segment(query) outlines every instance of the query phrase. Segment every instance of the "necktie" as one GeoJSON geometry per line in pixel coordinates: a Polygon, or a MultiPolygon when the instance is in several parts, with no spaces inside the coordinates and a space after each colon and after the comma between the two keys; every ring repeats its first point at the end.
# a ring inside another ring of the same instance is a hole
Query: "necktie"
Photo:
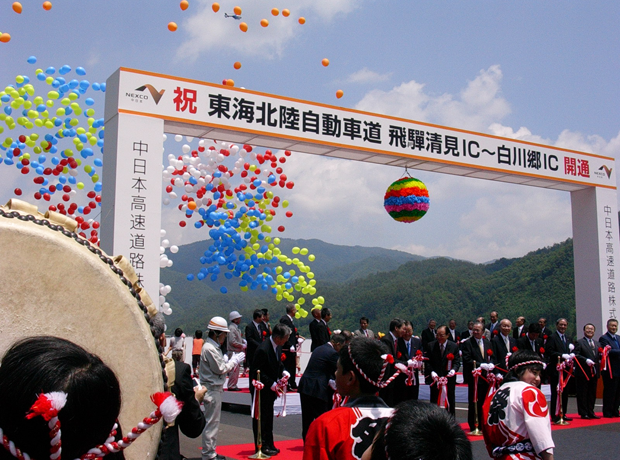
{"type": "Polygon", "coordinates": [[[445,350],[445,343],[443,344],[441,344],[441,354],[443,357],[445,350]]]}
{"type": "Polygon", "coordinates": [[[365,336],[368,337],[368,333],[367,330],[364,330],[365,336]]]}
{"type": "Polygon", "coordinates": [[[507,336],[504,336],[504,340],[507,352],[508,352],[512,351],[510,350],[509,339],[507,336]]]}
{"type": "Polygon", "coordinates": [[[411,356],[410,349],[410,341],[408,341],[407,344],[407,357],[410,357],[411,356]]]}
{"type": "Polygon", "coordinates": [[[483,341],[481,339],[477,341],[479,342],[478,343],[479,347],[482,358],[484,359],[484,350],[483,341]]]}
{"type": "Polygon", "coordinates": [[[398,339],[394,340],[394,351],[396,354],[397,350],[397,346],[398,344],[397,340],[398,339]]]}
{"type": "Polygon", "coordinates": [[[561,336],[562,344],[563,342],[564,349],[566,349],[566,342],[565,337],[562,333],[560,336],[561,336]]]}
{"type": "Polygon", "coordinates": [[[590,346],[593,351],[594,351],[595,347],[594,348],[594,344],[592,340],[593,339],[588,339],[589,341],[590,346]]]}
{"type": "Polygon", "coordinates": [[[536,351],[535,346],[535,342],[534,340],[530,340],[533,352],[534,351],[536,351]]]}

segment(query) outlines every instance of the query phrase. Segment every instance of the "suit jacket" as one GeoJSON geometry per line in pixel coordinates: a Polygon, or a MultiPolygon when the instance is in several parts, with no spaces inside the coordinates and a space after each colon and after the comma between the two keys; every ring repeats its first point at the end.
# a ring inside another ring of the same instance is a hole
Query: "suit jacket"
{"type": "MultiPolygon", "coordinates": [[[[395,348],[394,342],[390,333],[388,333],[380,339],[381,342],[385,344],[388,348],[390,354],[396,359],[397,358],[398,348],[398,344],[395,348]]],[[[398,360],[402,361],[402,358],[398,360]]]]}
{"type": "MultiPolygon", "coordinates": [[[[260,332],[255,326],[253,321],[246,326],[245,331],[245,337],[247,342],[246,357],[247,366],[251,366],[255,352],[258,347],[264,340],[265,336],[262,335],[262,327],[260,332]]],[[[259,326],[263,323],[259,323],[259,326]]]]}
{"type": "Polygon", "coordinates": [[[461,333],[461,341],[463,341],[471,337],[471,331],[468,329],[461,333]]]}
{"type": "Polygon", "coordinates": [[[308,324],[310,334],[311,342],[311,349],[312,353],[316,348],[324,344],[320,343],[319,332],[320,324],[322,324],[321,320],[314,319],[308,324]]]}
{"type": "MultiPolygon", "coordinates": [[[[430,360],[426,361],[425,369],[426,383],[431,385],[432,381],[431,372],[436,372],[438,376],[442,377],[447,375],[449,371],[447,367],[448,365],[448,361],[447,356],[453,353],[454,359],[452,362],[452,367],[456,372],[460,366],[460,359],[459,348],[454,342],[446,341],[445,343],[446,347],[445,352],[442,357],[439,342],[435,340],[426,346],[426,357],[430,360]]],[[[456,376],[453,377],[455,381],[456,376]]]]}
{"type": "Polygon", "coordinates": [[[525,336],[527,332],[527,326],[524,324],[525,325],[521,326],[521,333],[519,333],[519,326],[515,326],[515,327],[513,330],[513,335],[512,333],[513,338],[518,339],[521,337],[525,336]]]}
{"type": "Polygon", "coordinates": [[[577,365],[574,366],[574,371],[576,376],[584,376],[582,369],[586,372],[585,374],[588,378],[592,378],[592,369],[587,365],[586,360],[588,359],[593,360],[595,364],[593,368],[594,372],[594,376],[598,377],[600,374],[599,362],[600,364],[600,355],[598,351],[600,345],[599,341],[592,339],[594,344],[594,350],[592,350],[588,341],[585,337],[580,339],[576,342],[574,351],[576,358],[581,366],[577,365]]]}
{"type": "Polygon", "coordinates": [[[571,343],[571,339],[565,335],[566,345],[565,347],[558,333],[555,332],[549,336],[546,342],[545,349],[545,357],[547,360],[547,370],[549,375],[557,376],[558,372],[556,367],[558,363],[558,359],[563,354],[569,353],[569,344],[571,343]]]}
{"type": "Polygon", "coordinates": [[[495,364],[494,354],[489,356],[489,350],[493,353],[493,348],[491,342],[483,336],[482,338],[484,351],[484,355],[481,354],[477,341],[472,337],[464,341],[461,348],[462,352],[463,372],[463,379],[465,383],[469,384],[473,383],[473,379],[472,372],[474,368],[479,368],[481,363],[491,363],[495,364]],[[474,366],[474,360],[476,365],[474,366]]]}
{"type": "Polygon", "coordinates": [[[407,353],[407,344],[403,338],[398,338],[398,345],[397,356],[400,350],[402,358],[402,361],[406,361],[409,359],[413,358],[416,354],[419,349],[423,354],[424,350],[422,344],[421,339],[413,336],[410,340],[410,349],[407,353]]]}
{"type": "Polygon", "coordinates": [[[339,353],[334,349],[331,343],[327,343],[315,349],[300,380],[298,387],[298,392],[310,396],[329,402],[332,398],[333,391],[329,386],[329,380],[335,378],[335,374],[339,357],[339,353]]]}
{"type": "MultiPolygon", "coordinates": [[[[366,337],[366,336],[362,330],[360,329],[353,331],[354,336],[359,337],[366,337]]],[[[365,330],[368,334],[367,338],[375,338],[375,335],[373,331],[369,329],[365,330]]]]}
{"type": "Polygon", "coordinates": [[[490,323],[488,329],[492,337],[494,332],[496,330],[497,330],[499,334],[500,328],[500,324],[499,320],[494,324],[490,323]]]}
{"type": "Polygon", "coordinates": [[[331,333],[327,324],[322,321],[318,324],[317,328],[318,336],[317,342],[317,346],[320,346],[325,344],[330,341],[331,333]]]}
{"type": "Polygon", "coordinates": [[[287,325],[291,329],[291,333],[288,340],[283,347],[284,351],[289,351],[291,346],[296,346],[298,336],[297,329],[291,319],[288,315],[285,315],[280,318],[279,323],[287,325]]]}
{"type": "Polygon", "coordinates": [[[281,347],[277,347],[277,356],[272,346],[271,340],[264,340],[257,349],[254,356],[252,364],[250,368],[249,381],[257,379],[257,372],[261,371],[260,381],[266,386],[261,392],[261,398],[265,397],[275,401],[276,397],[276,393],[271,391],[271,387],[277,380],[281,378],[284,367],[280,357],[282,353],[281,347]]]}
{"type": "MultiPolygon", "coordinates": [[[[618,344],[620,343],[620,336],[615,335],[615,341],[613,340],[614,336],[613,336],[608,332],[599,338],[600,345],[603,347],[610,345],[611,349],[609,352],[609,359],[611,367],[612,377],[616,378],[620,377],[620,348],[618,344]]],[[[603,374],[609,375],[609,371],[602,371],[603,374]]]]}
{"type": "Polygon", "coordinates": [[[431,329],[427,328],[422,331],[421,338],[422,343],[425,348],[430,342],[436,341],[435,335],[431,329]]]}
{"type": "MultiPolygon", "coordinates": [[[[494,337],[491,341],[493,348],[493,355],[494,353],[496,367],[507,370],[506,359],[506,355],[513,352],[513,350],[516,346],[516,340],[512,337],[508,337],[510,345],[510,349],[506,349],[506,345],[503,338],[503,335],[500,333],[494,337]]],[[[504,375],[506,373],[501,373],[504,375]]]]}
{"type": "Polygon", "coordinates": [[[162,432],[161,440],[159,448],[159,459],[164,460],[181,460],[179,437],[179,428],[187,437],[194,438],[200,436],[206,424],[205,419],[199,404],[194,395],[190,366],[184,362],[175,361],[175,379],[171,391],[179,401],[183,403],[183,407],[174,424],[165,428],[162,432]]]}
{"type": "Polygon", "coordinates": [[[448,340],[452,342],[459,343],[461,339],[461,335],[457,330],[453,331],[455,332],[455,338],[453,338],[450,329],[448,329],[448,340]]]}
{"type": "Polygon", "coordinates": [[[541,359],[545,360],[544,349],[544,345],[543,341],[540,337],[535,340],[535,350],[533,350],[530,341],[529,337],[527,335],[518,339],[517,340],[517,348],[520,350],[525,350],[534,351],[538,354],[541,359]],[[543,350],[542,354],[540,351],[541,347],[543,350]]]}

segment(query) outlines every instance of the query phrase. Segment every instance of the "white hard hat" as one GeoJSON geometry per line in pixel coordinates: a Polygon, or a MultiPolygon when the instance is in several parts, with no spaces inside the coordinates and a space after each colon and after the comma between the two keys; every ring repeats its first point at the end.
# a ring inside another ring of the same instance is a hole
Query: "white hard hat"
{"type": "Polygon", "coordinates": [[[214,331],[218,331],[229,332],[229,330],[227,326],[227,323],[225,319],[219,316],[216,316],[210,319],[207,329],[214,331]]]}
{"type": "Polygon", "coordinates": [[[231,321],[231,322],[236,319],[240,318],[243,316],[237,311],[233,311],[229,313],[229,321],[231,321]]]}

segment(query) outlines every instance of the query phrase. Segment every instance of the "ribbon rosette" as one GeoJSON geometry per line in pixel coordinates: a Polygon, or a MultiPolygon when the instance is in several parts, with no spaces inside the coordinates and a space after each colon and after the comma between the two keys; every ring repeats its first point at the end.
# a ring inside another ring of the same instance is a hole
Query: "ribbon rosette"
{"type": "Polygon", "coordinates": [[[448,393],[447,390],[448,381],[447,377],[437,377],[434,383],[436,383],[439,391],[439,394],[437,404],[440,407],[444,407],[449,409],[448,393]]]}
{"type": "Polygon", "coordinates": [[[280,358],[283,363],[286,359],[286,354],[284,353],[282,353],[280,358]]]}
{"type": "Polygon", "coordinates": [[[454,354],[450,353],[449,352],[446,356],[446,357],[448,361],[447,365],[447,369],[449,372],[452,368],[452,363],[454,359],[454,354]]]}

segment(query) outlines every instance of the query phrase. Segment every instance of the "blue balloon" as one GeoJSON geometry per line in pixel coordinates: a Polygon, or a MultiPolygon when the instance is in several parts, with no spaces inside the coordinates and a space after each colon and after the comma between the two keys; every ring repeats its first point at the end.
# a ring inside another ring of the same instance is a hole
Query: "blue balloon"
{"type": "Polygon", "coordinates": [[[34,56],[30,56],[27,60],[27,61],[29,64],[33,64],[37,62],[37,58],[34,56]]]}
{"type": "Polygon", "coordinates": [[[81,67],[77,67],[75,70],[77,74],[81,76],[86,75],[86,73],[85,69],[81,67]]]}
{"type": "Polygon", "coordinates": [[[59,73],[62,75],[64,75],[70,72],[71,71],[71,67],[67,65],[63,65],[59,70],[59,73]]]}
{"type": "Polygon", "coordinates": [[[194,279],[194,275],[192,274],[188,274],[186,278],[189,281],[193,281],[194,279]]]}
{"type": "Polygon", "coordinates": [[[48,67],[45,71],[45,73],[49,75],[53,75],[55,72],[56,71],[54,67],[48,67]]]}

